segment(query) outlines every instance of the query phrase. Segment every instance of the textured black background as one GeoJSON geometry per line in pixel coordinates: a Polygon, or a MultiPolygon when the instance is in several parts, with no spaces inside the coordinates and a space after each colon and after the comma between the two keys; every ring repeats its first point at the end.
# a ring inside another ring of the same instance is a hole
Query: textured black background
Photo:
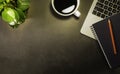
{"type": "Polygon", "coordinates": [[[62,17],[55,14],[50,5],[51,1],[49,0],[31,0],[31,5],[29,11],[27,20],[17,28],[18,29],[13,30],[8,26],[9,25],[1,20],[0,21],[0,74],[118,74],[120,73],[120,69],[119,68],[112,70],[110,70],[98,45],[96,41],[87,37],[83,35],[79,32],[85,18],[92,2],[92,0],[81,0],[80,6],[78,10],[81,11],[82,16],[78,19],[73,16],[67,17],[62,17]]]}

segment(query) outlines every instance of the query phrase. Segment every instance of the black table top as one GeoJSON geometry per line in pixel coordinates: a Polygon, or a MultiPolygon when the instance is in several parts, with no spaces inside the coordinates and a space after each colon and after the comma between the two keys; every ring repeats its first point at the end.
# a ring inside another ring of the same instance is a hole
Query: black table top
{"type": "Polygon", "coordinates": [[[81,17],[78,19],[73,16],[67,17],[62,17],[54,13],[54,12],[51,7],[50,0],[39,0],[35,1],[31,0],[31,5],[28,13],[28,17],[25,22],[25,23],[21,24],[18,28],[14,30],[9,27],[8,24],[1,20],[0,21],[0,70],[0,74],[118,74],[120,73],[120,69],[118,68],[113,70],[109,69],[109,68],[97,42],[94,40],[81,34],[80,33],[80,28],[81,28],[92,2],[92,0],[81,0],[80,2],[80,6],[78,10],[81,12],[81,17]]]}

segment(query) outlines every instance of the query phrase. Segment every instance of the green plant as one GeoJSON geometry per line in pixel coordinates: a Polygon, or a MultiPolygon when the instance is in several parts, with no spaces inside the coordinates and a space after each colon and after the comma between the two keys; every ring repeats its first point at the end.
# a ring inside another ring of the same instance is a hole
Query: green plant
{"type": "Polygon", "coordinates": [[[27,14],[27,12],[29,8],[30,4],[30,0],[0,0],[0,15],[5,22],[9,23],[10,26],[14,28],[18,27],[18,25],[23,23],[25,21],[27,14]]]}

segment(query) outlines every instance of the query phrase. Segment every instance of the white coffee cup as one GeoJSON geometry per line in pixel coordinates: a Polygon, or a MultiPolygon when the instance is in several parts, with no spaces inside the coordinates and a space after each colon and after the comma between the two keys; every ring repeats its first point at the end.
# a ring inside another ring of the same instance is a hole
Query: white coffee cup
{"type": "Polygon", "coordinates": [[[80,4],[80,0],[52,0],[52,7],[54,11],[58,14],[62,16],[69,16],[74,14],[75,16],[79,18],[81,14],[78,10],[78,8],[80,4]]]}

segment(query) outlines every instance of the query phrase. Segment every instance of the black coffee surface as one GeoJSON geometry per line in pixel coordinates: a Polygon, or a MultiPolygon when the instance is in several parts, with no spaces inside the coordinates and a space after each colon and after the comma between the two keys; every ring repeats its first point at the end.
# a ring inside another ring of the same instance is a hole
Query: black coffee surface
{"type": "Polygon", "coordinates": [[[75,8],[72,10],[74,11],[77,5],[77,0],[54,0],[54,4],[57,11],[63,14],[68,14],[72,12],[72,11],[68,13],[64,13],[61,11],[73,5],[75,5],[75,8]]]}

